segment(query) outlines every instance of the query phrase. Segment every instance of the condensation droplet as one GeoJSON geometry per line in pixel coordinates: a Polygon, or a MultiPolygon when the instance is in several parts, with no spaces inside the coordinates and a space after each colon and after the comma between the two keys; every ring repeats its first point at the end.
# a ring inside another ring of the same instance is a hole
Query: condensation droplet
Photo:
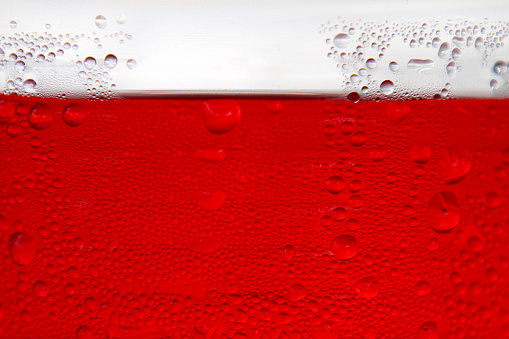
{"type": "Polygon", "coordinates": [[[389,95],[393,93],[395,87],[392,81],[388,80],[386,80],[382,82],[380,86],[380,92],[385,95],[389,95]]]}
{"type": "Polygon", "coordinates": [[[98,15],[95,19],[95,24],[99,29],[103,29],[106,28],[107,24],[107,22],[106,18],[102,15],[98,15]]]}
{"type": "Polygon", "coordinates": [[[97,62],[95,58],[91,57],[87,57],[84,62],[84,65],[86,69],[91,70],[96,66],[97,62]]]}
{"type": "Polygon", "coordinates": [[[436,231],[447,231],[457,226],[460,219],[460,214],[458,202],[455,193],[448,191],[443,191],[433,195],[430,200],[428,206],[428,213],[431,225],[436,231]]]}
{"type": "Polygon", "coordinates": [[[23,86],[24,90],[27,92],[35,92],[36,84],[36,82],[32,79],[28,79],[24,81],[23,86]]]}
{"type": "Polygon", "coordinates": [[[136,66],[136,61],[134,59],[131,59],[127,60],[126,64],[129,69],[134,69],[136,66]]]}
{"type": "Polygon", "coordinates": [[[334,41],[333,41],[335,46],[339,48],[345,48],[350,42],[350,38],[348,34],[344,33],[340,33],[335,36],[334,41]]]}
{"type": "Polygon", "coordinates": [[[10,27],[13,29],[17,28],[17,22],[15,20],[11,20],[10,23],[10,27]]]}
{"type": "Polygon", "coordinates": [[[400,68],[398,63],[394,61],[389,64],[389,69],[394,72],[395,72],[399,71],[399,67],[400,68]]]}
{"type": "Polygon", "coordinates": [[[347,260],[352,258],[358,254],[358,245],[357,240],[354,236],[346,235],[341,235],[335,238],[331,243],[330,248],[333,255],[339,259],[347,260]]]}
{"type": "Polygon", "coordinates": [[[117,62],[117,58],[115,55],[111,54],[110,54],[106,56],[104,62],[106,67],[112,69],[116,66],[117,62]]]}
{"type": "Polygon", "coordinates": [[[124,15],[121,15],[117,16],[116,20],[118,24],[123,24],[127,21],[127,17],[124,15]]]}

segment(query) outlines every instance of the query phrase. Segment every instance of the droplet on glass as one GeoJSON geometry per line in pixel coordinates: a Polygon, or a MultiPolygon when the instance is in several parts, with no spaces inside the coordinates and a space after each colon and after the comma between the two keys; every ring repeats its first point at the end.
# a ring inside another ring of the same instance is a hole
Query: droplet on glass
{"type": "Polygon", "coordinates": [[[203,103],[204,111],[204,120],[205,126],[211,133],[222,134],[228,132],[241,121],[241,111],[239,106],[235,100],[227,99],[211,99],[213,100],[208,100],[203,103]]]}
{"type": "Polygon", "coordinates": [[[62,113],[62,117],[65,123],[70,126],[72,127],[76,127],[81,125],[85,119],[87,115],[87,113],[84,108],[80,105],[75,103],[72,103],[65,107],[62,113]]]}
{"type": "Polygon", "coordinates": [[[358,254],[358,244],[356,238],[347,234],[336,237],[331,243],[330,248],[333,255],[339,259],[347,260],[352,258],[358,254]]]}
{"type": "Polygon", "coordinates": [[[106,56],[104,60],[105,66],[111,69],[113,69],[117,64],[117,58],[115,55],[111,54],[110,54],[106,56]]]}
{"type": "Polygon", "coordinates": [[[98,15],[95,19],[95,24],[99,29],[103,29],[106,28],[107,24],[107,22],[106,18],[102,15],[98,15]]]}
{"type": "Polygon", "coordinates": [[[455,193],[448,191],[443,191],[433,195],[428,204],[428,215],[431,226],[437,231],[448,231],[458,225],[460,218],[460,212],[458,202],[455,193]]]}

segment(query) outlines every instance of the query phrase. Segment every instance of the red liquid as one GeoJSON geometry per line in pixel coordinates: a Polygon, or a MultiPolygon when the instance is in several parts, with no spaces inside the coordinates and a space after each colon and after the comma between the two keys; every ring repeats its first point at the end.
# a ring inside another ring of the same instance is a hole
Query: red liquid
{"type": "Polygon", "coordinates": [[[0,271],[0,338],[489,338],[509,338],[508,284],[509,100],[466,100],[350,103],[345,101],[240,99],[227,101],[175,100],[73,101],[50,99],[4,97],[0,107],[0,207],[1,262],[0,271]]]}

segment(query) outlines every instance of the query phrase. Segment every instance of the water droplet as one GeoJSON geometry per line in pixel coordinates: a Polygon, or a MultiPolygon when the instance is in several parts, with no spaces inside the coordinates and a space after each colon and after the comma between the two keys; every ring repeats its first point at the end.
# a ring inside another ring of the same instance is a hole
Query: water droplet
{"type": "Polygon", "coordinates": [[[428,281],[421,281],[417,283],[414,288],[416,294],[420,296],[427,295],[431,291],[431,287],[428,281]]]}
{"type": "Polygon", "coordinates": [[[468,248],[471,252],[477,252],[481,251],[483,247],[483,243],[480,237],[476,236],[471,236],[468,240],[467,242],[468,248]]]}
{"type": "Polygon", "coordinates": [[[493,69],[494,73],[500,75],[507,72],[507,63],[503,61],[498,61],[494,64],[493,69]]]}
{"type": "Polygon", "coordinates": [[[9,248],[9,252],[14,262],[20,265],[28,265],[34,257],[36,253],[37,249],[37,244],[34,238],[24,233],[20,232],[17,232],[12,234],[9,238],[9,242],[8,244],[9,248]]]}
{"type": "Polygon", "coordinates": [[[198,150],[193,153],[193,156],[197,159],[211,161],[220,161],[225,159],[226,157],[226,153],[224,150],[216,148],[205,148],[207,149],[198,150]]]}
{"type": "Polygon", "coordinates": [[[299,284],[292,284],[290,288],[290,292],[289,299],[292,301],[298,301],[304,299],[306,296],[306,291],[303,285],[299,284]]]}
{"type": "Polygon", "coordinates": [[[72,127],[76,127],[81,125],[85,119],[87,115],[87,113],[84,108],[80,105],[75,103],[72,103],[65,107],[62,113],[62,117],[65,123],[70,126],[72,127]]]}
{"type": "Polygon", "coordinates": [[[443,59],[448,57],[449,52],[450,54],[451,47],[449,43],[445,42],[441,44],[439,49],[438,56],[443,59]]]}
{"type": "Polygon", "coordinates": [[[407,66],[409,69],[416,70],[420,73],[427,71],[434,67],[434,61],[431,59],[412,59],[408,62],[407,66]]]}
{"type": "Polygon", "coordinates": [[[347,217],[347,212],[345,208],[341,207],[338,207],[333,210],[333,215],[334,220],[338,221],[342,221],[346,219],[347,217]]]}
{"type": "Polygon", "coordinates": [[[452,43],[455,45],[459,47],[465,47],[466,41],[467,40],[463,37],[455,36],[454,38],[453,36],[452,43]]]}
{"type": "Polygon", "coordinates": [[[327,179],[325,183],[326,190],[333,194],[337,194],[339,193],[345,188],[346,184],[343,178],[339,176],[332,176],[327,179]]]}
{"type": "Polygon", "coordinates": [[[501,196],[497,193],[492,191],[487,194],[485,198],[486,204],[487,207],[492,209],[496,208],[500,206],[502,202],[502,200],[501,196]]]}
{"type": "Polygon", "coordinates": [[[107,24],[107,22],[106,18],[102,15],[98,15],[95,19],[95,24],[99,29],[103,29],[106,28],[107,24]]]}
{"type": "Polygon", "coordinates": [[[212,193],[206,192],[204,192],[198,200],[198,205],[202,207],[203,209],[208,210],[214,210],[218,209],[224,205],[225,201],[225,193],[222,191],[216,191],[212,193]]]}
{"type": "Polygon", "coordinates": [[[117,58],[115,55],[111,54],[110,54],[106,56],[104,60],[105,66],[111,69],[113,69],[117,64],[117,58]]]}
{"type": "Polygon", "coordinates": [[[333,41],[335,46],[339,48],[345,48],[350,42],[350,38],[348,34],[344,33],[340,33],[335,36],[334,41],[333,41]]]}
{"type": "Polygon", "coordinates": [[[460,58],[461,54],[461,50],[458,48],[454,48],[452,51],[452,56],[453,60],[457,61],[460,58]]]}
{"type": "Polygon", "coordinates": [[[126,63],[126,64],[129,70],[130,69],[134,69],[136,66],[136,61],[133,59],[128,59],[126,63]]]}
{"type": "Polygon", "coordinates": [[[354,236],[346,235],[341,235],[335,238],[331,243],[330,248],[333,255],[339,259],[347,260],[352,258],[358,254],[358,245],[357,240],[354,236]]]}
{"type": "Polygon", "coordinates": [[[448,191],[443,191],[433,195],[430,200],[428,206],[428,214],[430,218],[430,225],[437,231],[447,231],[458,225],[460,217],[459,205],[455,193],[448,191]]]}
{"type": "Polygon", "coordinates": [[[17,22],[15,20],[11,20],[10,23],[10,27],[13,29],[17,28],[17,22]]]}
{"type": "Polygon", "coordinates": [[[426,164],[429,160],[431,156],[432,135],[430,131],[425,130],[415,136],[413,140],[410,144],[410,156],[413,161],[420,164],[426,164]]]}
{"type": "Polygon", "coordinates": [[[456,74],[458,69],[455,62],[453,61],[451,61],[446,67],[447,74],[452,77],[454,77],[456,74]]]}
{"type": "Polygon", "coordinates": [[[12,119],[13,118],[16,111],[16,107],[17,105],[11,101],[5,100],[0,100],[0,125],[4,125],[9,123],[12,119]]]}
{"type": "Polygon", "coordinates": [[[360,95],[356,92],[352,92],[347,95],[347,100],[351,101],[352,102],[358,102],[360,99],[360,95]]]}
{"type": "Polygon", "coordinates": [[[95,67],[97,63],[95,58],[91,57],[87,57],[84,62],[84,65],[86,69],[91,70],[95,67]]]}
{"type": "Polygon", "coordinates": [[[21,127],[16,123],[9,123],[7,126],[6,131],[7,135],[11,137],[16,137],[20,135],[22,131],[21,127]]]}
{"type": "Polygon", "coordinates": [[[46,23],[45,26],[46,29],[51,29],[52,26],[50,25],[52,24],[46,23]]]}
{"type": "Polygon", "coordinates": [[[214,99],[205,101],[203,105],[204,109],[204,119],[205,127],[211,132],[221,134],[228,132],[241,121],[241,111],[239,106],[235,100],[225,99],[214,99]]]}
{"type": "Polygon", "coordinates": [[[380,286],[377,281],[374,277],[365,277],[355,282],[354,286],[354,290],[357,292],[360,297],[368,299],[375,298],[373,297],[377,296],[380,288],[380,286]]]}
{"type": "Polygon", "coordinates": [[[380,92],[385,95],[389,95],[393,93],[395,87],[392,81],[388,80],[386,80],[382,82],[380,86],[380,92]]]}
{"type": "Polygon", "coordinates": [[[24,81],[23,86],[23,87],[26,92],[34,92],[36,87],[36,82],[32,79],[28,79],[24,81]]]}
{"type": "Polygon", "coordinates": [[[474,45],[476,49],[481,49],[484,44],[484,41],[482,37],[477,37],[479,38],[476,38],[474,45]]]}
{"type": "Polygon", "coordinates": [[[376,60],[372,58],[366,61],[366,67],[369,69],[375,69],[376,67],[376,60]]]}
{"type": "Polygon", "coordinates": [[[442,152],[441,160],[442,164],[442,169],[446,184],[453,184],[458,183],[463,180],[469,172],[472,165],[472,158],[470,152],[465,148],[456,145],[452,145],[444,149],[442,152]]]}
{"type": "Polygon", "coordinates": [[[48,284],[43,281],[38,281],[34,283],[33,287],[33,291],[35,295],[40,297],[44,297],[48,295],[50,290],[48,284]]]}
{"type": "Polygon", "coordinates": [[[400,68],[398,63],[393,61],[389,65],[389,69],[394,72],[400,71],[399,70],[400,68]]]}
{"type": "Polygon", "coordinates": [[[196,252],[205,253],[209,254],[215,252],[218,248],[219,250],[220,245],[218,241],[212,238],[199,238],[198,240],[190,242],[189,244],[189,248],[194,251],[196,252]]]}
{"type": "Polygon", "coordinates": [[[49,127],[53,119],[53,115],[47,105],[41,104],[35,104],[31,109],[29,113],[28,120],[32,128],[39,130],[43,130],[49,127]]]}
{"type": "Polygon", "coordinates": [[[15,63],[14,67],[17,72],[21,73],[25,71],[25,63],[23,61],[19,60],[15,63]]]}
{"type": "Polygon", "coordinates": [[[127,21],[127,17],[124,15],[118,15],[116,19],[117,23],[122,24],[123,24],[127,21]]]}
{"type": "Polygon", "coordinates": [[[435,322],[434,322],[429,321],[424,323],[417,329],[416,334],[416,339],[438,339],[439,337],[439,333],[437,325],[435,322]]]}

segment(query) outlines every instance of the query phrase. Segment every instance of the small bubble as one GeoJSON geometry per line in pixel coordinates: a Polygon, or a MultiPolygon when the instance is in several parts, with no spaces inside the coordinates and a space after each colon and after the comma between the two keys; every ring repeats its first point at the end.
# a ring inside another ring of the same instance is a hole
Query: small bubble
{"type": "Polygon", "coordinates": [[[136,61],[134,59],[131,59],[127,60],[126,64],[129,69],[134,69],[136,66],[136,61]]]}
{"type": "Polygon", "coordinates": [[[10,23],[10,27],[13,29],[17,28],[17,22],[15,20],[11,20],[10,23]]]}
{"type": "Polygon", "coordinates": [[[102,15],[98,15],[95,19],[95,24],[99,29],[103,29],[106,28],[107,24],[107,22],[106,18],[102,15]]]}
{"type": "Polygon", "coordinates": [[[51,24],[47,23],[45,24],[45,28],[49,30],[50,28],[51,30],[51,24]]]}

